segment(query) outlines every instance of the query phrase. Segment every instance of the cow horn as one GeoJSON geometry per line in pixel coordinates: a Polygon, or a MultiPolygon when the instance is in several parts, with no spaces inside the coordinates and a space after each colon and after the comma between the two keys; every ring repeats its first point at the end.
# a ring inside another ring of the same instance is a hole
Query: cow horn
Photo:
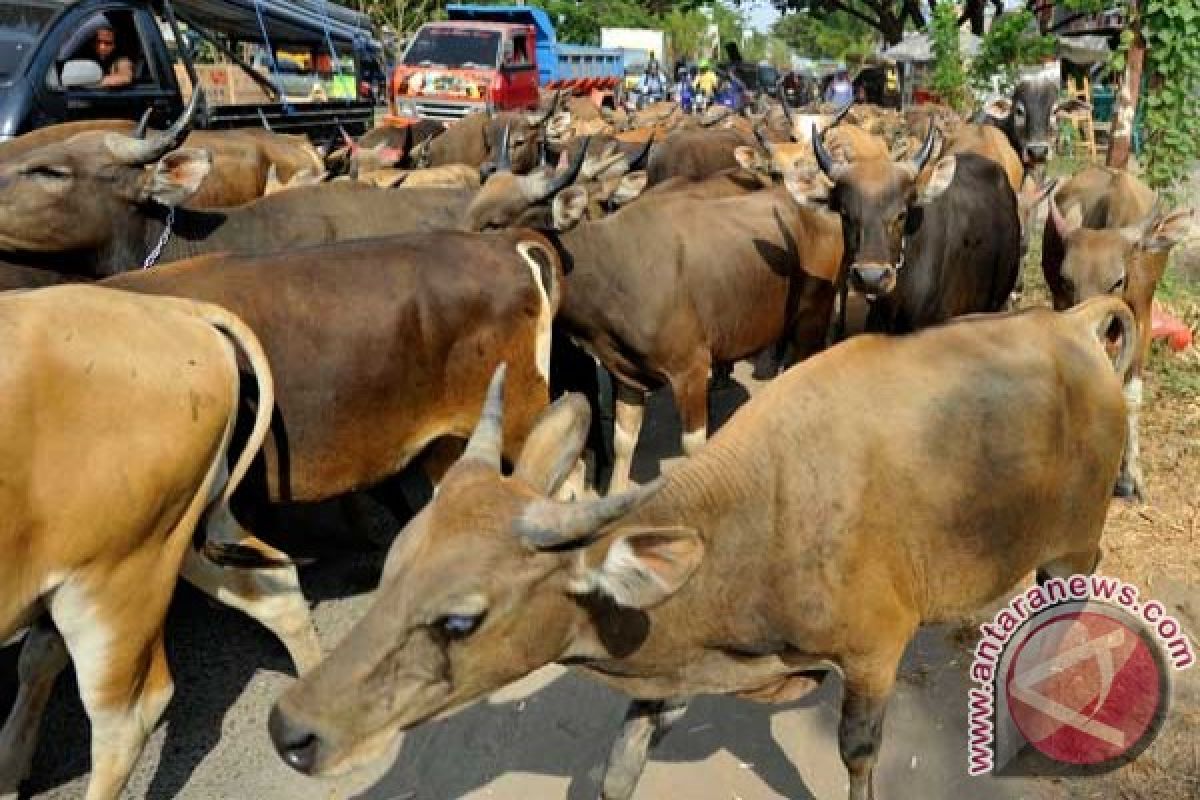
{"type": "Polygon", "coordinates": [[[643,169],[648,161],[648,157],[654,142],[656,132],[652,131],[645,145],[637,155],[628,162],[628,169],[630,172],[643,169]]]}
{"type": "MultiPolygon", "coordinates": [[[[571,185],[579,175],[587,155],[591,137],[587,136],[582,141],[582,145],[565,172],[549,181],[544,188],[534,185],[535,187],[532,192],[528,192],[527,196],[535,194],[537,203],[548,201],[564,189],[571,185]]],[[[541,182],[546,179],[539,176],[530,176],[523,176],[523,177],[541,182]]]]}
{"type": "Polygon", "coordinates": [[[656,493],[664,483],[661,477],[648,484],[617,494],[589,501],[568,503],[541,498],[529,502],[516,524],[516,532],[527,546],[535,550],[555,549],[586,544],[604,527],[643,503],[656,493]]]}
{"type": "Polygon", "coordinates": [[[143,113],[131,135],[135,139],[141,140],[145,138],[148,130],[149,122],[153,112],[153,107],[148,107],[143,113]]]}
{"type": "Polygon", "coordinates": [[[498,151],[493,160],[496,167],[496,171],[512,171],[512,167],[511,154],[509,148],[510,134],[511,130],[510,126],[506,125],[502,133],[498,146],[498,151]]]}
{"type": "Polygon", "coordinates": [[[836,180],[835,173],[839,172],[839,165],[835,163],[833,158],[825,146],[823,140],[823,133],[819,132],[815,123],[812,129],[812,138],[815,157],[822,171],[832,180],[836,180]]]}
{"type": "Polygon", "coordinates": [[[204,98],[202,91],[198,85],[193,91],[189,104],[181,115],[168,130],[142,139],[117,134],[109,135],[105,140],[106,147],[119,163],[131,166],[144,165],[157,160],[179,145],[190,130],[194,117],[204,98]]]}
{"type": "Polygon", "coordinates": [[[502,362],[496,368],[491,379],[479,420],[466,446],[462,458],[476,460],[500,470],[503,444],[503,397],[507,364],[502,362]]]}
{"type": "Polygon", "coordinates": [[[937,128],[931,121],[927,135],[921,148],[912,161],[916,173],[920,173],[925,167],[932,155],[937,136],[937,128]]]}
{"type": "Polygon", "coordinates": [[[344,144],[349,150],[353,154],[357,153],[359,149],[359,145],[340,123],[339,123],[337,127],[342,140],[344,144]]]}
{"type": "Polygon", "coordinates": [[[853,106],[853,101],[849,102],[835,113],[832,121],[826,128],[826,130],[837,126],[839,123],[843,121],[853,106]]]}

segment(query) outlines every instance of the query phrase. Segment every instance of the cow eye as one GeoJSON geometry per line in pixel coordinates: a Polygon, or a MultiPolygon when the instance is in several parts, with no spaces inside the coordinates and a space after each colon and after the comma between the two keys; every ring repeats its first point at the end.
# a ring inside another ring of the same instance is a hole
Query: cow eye
{"type": "Polygon", "coordinates": [[[1024,106],[1019,103],[1014,109],[1015,118],[1019,121],[1024,120],[1026,113],[1024,106]]]}
{"type": "Polygon", "coordinates": [[[1126,282],[1126,278],[1123,274],[1109,289],[1109,293],[1112,293],[1123,290],[1126,282]]]}
{"type": "Polygon", "coordinates": [[[54,180],[62,180],[71,177],[71,170],[65,167],[49,165],[37,165],[26,168],[23,172],[26,176],[40,178],[46,178],[54,180]]]}
{"type": "Polygon", "coordinates": [[[480,613],[475,615],[465,614],[448,614],[441,617],[435,623],[436,628],[447,638],[451,640],[457,640],[465,638],[473,633],[481,623],[484,615],[480,613]]]}

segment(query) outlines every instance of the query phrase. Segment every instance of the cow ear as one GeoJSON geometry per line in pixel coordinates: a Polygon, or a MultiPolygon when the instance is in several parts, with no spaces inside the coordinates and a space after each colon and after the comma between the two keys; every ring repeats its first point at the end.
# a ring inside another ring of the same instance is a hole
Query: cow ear
{"type": "Polygon", "coordinates": [[[1174,212],[1153,222],[1140,238],[1140,247],[1149,252],[1162,252],[1172,248],[1190,234],[1194,218],[1192,209],[1183,209],[1174,212]]]}
{"type": "Polygon", "coordinates": [[[798,204],[806,206],[827,202],[833,185],[819,168],[813,167],[805,169],[794,169],[786,171],[782,181],[789,192],[798,204]]]}
{"type": "Polygon", "coordinates": [[[682,527],[631,527],[619,528],[614,535],[604,538],[581,553],[570,587],[571,592],[578,594],[600,593],[609,597],[622,607],[647,610],[661,603],[683,587],[702,561],[705,550],[703,542],[693,529],[682,527]]]}
{"type": "Polygon", "coordinates": [[[541,413],[525,442],[517,459],[513,475],[527,483],[542,495],[552,496],[557,492],[578,462],[589,432],[591,420],[590,406],[583,394],[569,393],[561,397],[541,413]]]}
{"type": "Polygon", "coordinates": [[[648,185],[648,175],[646,171],[641,170],[628,173],[621,177],[610,197],[610,202],[618,208],[625,205],[638,198],[648,185]]]}
{"type": "Polygon", "coordinates": [[[997,98],[988,102],[984,107],[984,112],[987,116],[997,120],[1005,120],[1011,115],[1013,107],[1011,99],[1007,98],[997,98]]]}
{"type": "Polygon", "coordinates": [[[570,186],[558,193],[555,197],[552,204],[552,218],[554,229],[561,232],[572,229],[583,218],[587,211],[589,200],[588,192],[584,187],[570,186]]]}
{"type": "Polygon", "coordinates": [[[189,148],[172,151],[146,169],[139,191],[139,202],[152,200],[169,207],[179,206],[196,193],[212,168],[212,158],[207,150],[189,148]]]}
{"type": "Polygon", "coordinates": [[[920,187],[918,191],[918,204],[927,205],[940,197],[949,187],[953,181],[956,172],[957,160],[953,154],[939,160],[933,168],[924,186],[920,187]]]}
{"type": "Polygon", "coordinates": [[[742,168],[752,172],[766,172],[766,161],[757,149],[747,146],[738,146],[734,151],[735,160],[742,168]]]}

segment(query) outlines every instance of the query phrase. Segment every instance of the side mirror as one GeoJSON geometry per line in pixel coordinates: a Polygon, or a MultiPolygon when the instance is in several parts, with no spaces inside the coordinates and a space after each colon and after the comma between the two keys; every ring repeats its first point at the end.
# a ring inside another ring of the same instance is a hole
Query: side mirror
{"type": "Polygon", "coordinates": [[[100,83],[104,77],[102,69],[99,64],[93,61],[80,59],[67,61],[61,71],[61,84],[65,89],[94,86],[100,83]]]}

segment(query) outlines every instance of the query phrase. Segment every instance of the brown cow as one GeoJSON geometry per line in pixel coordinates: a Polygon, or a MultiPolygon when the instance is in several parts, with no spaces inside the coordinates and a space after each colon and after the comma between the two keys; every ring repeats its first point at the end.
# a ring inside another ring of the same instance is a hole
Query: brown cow
{"type": "Polygon", "coordinates": [[[906,337],[859,337],[793,368],[741,408],[704,449],[651,486],[581,504],[548,500],[578,452],[586,425],[581,401],[560,400],[531,435],[511,477],[501,473],[500,391],[493,391],[465,456],[447,475],[438,495],[393,544],[374,606],[325,662],[286,691],[271,713],[268,730],[287,764],[312,776],[336,773],[380,754],[398,733],[472,701],[549,663],[565,662],[636,698],[610,756],[602,797],[623,800],[633,793],[649,751],[695,694],[730,693],[762,701],[790,702],[812,690],[831,667],[840,670],[845,685],[838,739],[852,800],[869,799],[886,709],[904,650],[920,624],[959,618],[995,600],[1035,568],[1057,578],[1093,569],[1126,431],[1120,382],[1102,344],[1114,320],[1124,336],[1117,372],[1131,361],[1137,328],[1122,301],[1107,297],[1062,315],[1043,310],[959,322],[906,337]]]}
{"type": "Polygon", "coordinates": [[[163,621],[180,572],[218,599],[307,633],[294,655],[300,668],[314,665],[321,654],[303,602],[264,608],[259,577],[246,570],[223,570],[192,547],[193,534],[203,515],[209,543],[233,548],[253,541],[230,516],[228,502],[267,433],[273,401],[272,376],[254,334],[239,319],[219,308],[184,300],[144,297],[86,285],[0,295],[0,325],[10,349],[0,368],[2,414],[0,500],[5,521],[0,532],[0,642],[31,622],[19,661],[20,689],[0,738],[0,794],[8,795],[28,773],[37,740],[37,729],[56,677],[71,658],[92,731],[92,770],[87,800],[116,799],[174,689],[163,647],[163,621]],[[258,386],[258,412],[247,444],[229,471],[226,460],[239,400],[238,356],[245,356],[258,386]],[[53,622],[37,621],[44,611],[53,622]]]}
{"type": "Polygon", "coordinates": [[[1185,210],[1163,215],[1157,212],[1155,192],[1128,172],[1102,167],[1087,167],[1065,184],[1052,202],[1044,233],[1043,270],[1056,309],[1066,309],[1088,298],[1108,294],[1120,296],[1130,305],[1138,322],[1141,342],[1126,391],[1130,414],[1128,452],[1117,487],[1117,494],[1147,499],[1139,459],[1138,417],[1143,394],[1143,373],[1149,354],[1153,296],[1166,267],[1170,249],[1188,234],[1193,212],[1185,210]]]}
{"type": "Polygon", "coordinates": [[[588,202],[586,190],[572,186],[554,199],[553,226],[561,232],[555,239],[568,269],[564,302],[557,321],[563,330],[594,354],[613,375],[617,388],[612,487],[619,490],[627,484],[644,412],[645,393],[669,383],[683,422],[683,449],[688,455],[698,450],[707,437],[707,394],[710,368],[748,357],[782,341],[791,346],[793,359],[805,358],[823,347],[834,296],[834,283],[842,258],[842,233],[838,218],[824,211],[798,206],[785,187],[714,199],[687,192],[666,192],[633,204],[597,222],[577,222],[588,202]]]}

